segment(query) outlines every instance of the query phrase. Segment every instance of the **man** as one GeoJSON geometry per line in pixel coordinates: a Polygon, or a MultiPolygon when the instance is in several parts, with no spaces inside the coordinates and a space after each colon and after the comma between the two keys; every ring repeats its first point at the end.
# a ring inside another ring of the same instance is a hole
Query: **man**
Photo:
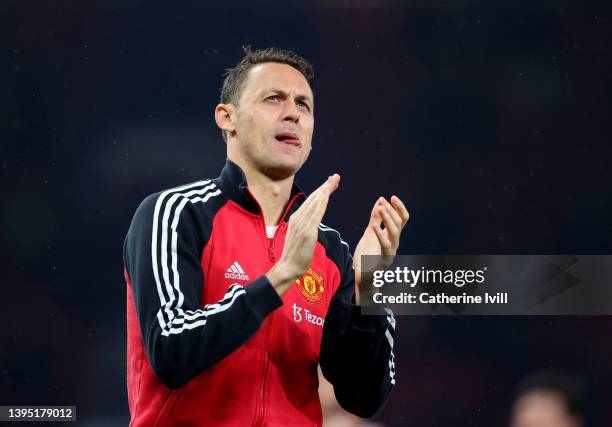
{"type": "Polygon", "coordinates": [[[588,424],[587,420],[589,412],[588,404],[589,400],[587,383],[581,375],[565,372],[549,372],[544,371],[532,374],[522,381],[517,388],[517,395],[513,407],[511,427],[582,427],[588,424]]]}
{"type": "Polygon", "coordinates": [[[125,277],[127,282],[128,362],[128,397],[133,426],[169,425],[210,426],[238,425],[295,426],[321,425],[322,419],[317,389],[317,364],[333,386],[337,399],[345,409],[364,418],[374,415],[385,402],[396,379],[392,349],[395,323],[391,312],[365,316],[360,313],[361,296],[359,266],[361,254],[395,255],[409,212],[395,195],[390,202],[381,197],[375,204],[367,228],[352,257],[338,232],[320,223],[331,193],[338,187],[340,178],[336,173],[306,198],[294,183],[294,176],[309,156],[314,125],[314,104],[310,82],[313,76],[311,65],[293,52],[271,49],[253,52],[245,48],[245,56],[236,67],[227,71],[215,117],[227,145],[227,162],[219,177],[174,188],[147,197],[137,210],[124,244],[125,277]]]}

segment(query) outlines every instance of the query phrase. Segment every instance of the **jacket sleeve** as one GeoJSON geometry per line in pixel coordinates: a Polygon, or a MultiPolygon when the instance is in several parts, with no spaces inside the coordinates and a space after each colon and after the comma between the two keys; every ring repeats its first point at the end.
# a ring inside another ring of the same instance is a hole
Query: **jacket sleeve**
{"type": "Polygon", "coordinates": [[[372,417],[379,411],[388,398],[395,383],[395,366],[393,350],[393,343],[395,331],[395,320],[391,311],[381,306],[376,308],[377,314],[362,315],[360,306],[355,306],[355,277],[350,254],[345,248],[341,282],[332,300],[324,324],[320,355],[320,364],[323,374],[333,385],[336,398],[341,406],[347,411],[364,418],[372,417]]]}
{"type": "Polygon", "coordinates": [[[232,283],[220,301],[201,307],[200,301],[205,280],[200,261],[205,241],[209,238],[212,218],[202,217],[202,209],[198,209],[194,204],[207,200],[199,195],[175,197],[169,194],[159,193],[146,198],[136,211],[124,245],[124,261],[128,279],[132,284],[136,310],[144,344],[150,363],[159,380],[169,388],[179,388],[245,343],[258,330],[266,316],[283,303],[265,275],[244,286],[232,283]]]}

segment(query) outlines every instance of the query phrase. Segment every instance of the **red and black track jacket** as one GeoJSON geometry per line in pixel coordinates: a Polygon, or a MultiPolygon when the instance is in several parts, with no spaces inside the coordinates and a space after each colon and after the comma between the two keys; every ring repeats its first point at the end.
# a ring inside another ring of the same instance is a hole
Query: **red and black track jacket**
{"type": "Polygon", "coordinates": [[[229,159],[218,178],[196,182],[151,195],[145,199],[136,211],[124,244],[125,278],[127,282],[127,380],[131,426],[312,426],[321,424],[322,416],[318,393],[317,364],[321,365],[324,376],[332,383],[339,403],[347,410],[362,417],[371,417],[382,407],[394,384],[395,368],[392,349],[395,321],[389,310],[377,315],[361,315],[359,307],[354,305],[354,272],[348,246],[336,231],[320,223],[313,259],[307,272],[280,298],[265,275],[282,253],[289,217],[306,198],[295,185],[274,237],[267,238],[261,209],[247,187],[243,171],[229,159]]]}

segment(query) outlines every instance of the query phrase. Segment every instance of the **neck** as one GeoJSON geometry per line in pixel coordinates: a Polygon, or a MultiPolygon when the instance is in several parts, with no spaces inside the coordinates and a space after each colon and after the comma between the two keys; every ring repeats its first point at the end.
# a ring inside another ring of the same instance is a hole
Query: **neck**
{"type": "Polygon", "coordinates": [[[258,202],[262,209],[266,226],[277,225],[281,219],[284,208],[289,199],[293,185],[294,177],[293,175],[283,179],[273,179],[250,165],[249,163],[239,159],[229,158],[234,161],[244,172],[249,190],[258,202]]]}

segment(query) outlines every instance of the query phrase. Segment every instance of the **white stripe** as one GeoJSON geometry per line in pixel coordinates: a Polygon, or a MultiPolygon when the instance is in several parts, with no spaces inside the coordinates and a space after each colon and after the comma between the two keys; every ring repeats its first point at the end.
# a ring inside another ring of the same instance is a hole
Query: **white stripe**
{"type": "MultiPolygon", "coordinates": [[[[176,200],[180,197],[185,197],[197,194],[202,194],[214,188],[216,184],[211,184],[203,188],[192,190],[186,193],[176,193],[171,196],[166,204],[162,218],[161,229],[162,233],[160,246],[161,256],[162,275],[168,296],[168,300],[163,305],[163,309],[166,313],[169,321],[173,319],[175,314],[171,309],[176,299],[171,284],[169,275],[167,243],[168,241],[168,223],[171,210],[176,200]]],[[[178,279],[178,273],[176,270],[176,257],[171,260],[175,280],[174,285],[175,289],[179,286],[178,279]]],[[[172,247],[173,255],[176,255],[176,229],[172,236],[172,247]]],[[[184,298],[183,294],[178,289],[178,306],[181,306],[184,298]]],[[[179,215],[182,207],[190,199],[184,198],[177,209],[179,215]]],[[[175,216],[171,226],[175,229],[177,226],[179,216],[175,216]]],[[[206,181],[201,181],[201,186],[210,183],[210,179],[206,181]]],[[[197,201],[196,197],[193,201],[197,201]]]]}
{"type": "MultiPolygon", "coordinates": [[[[158,220],[159,212],[163,203],[163,201],[167,195],[174,191],[180,191],[195,187],[201,186],[207,184],[210,180],[205,181],[199,181],[195,183],[185,185],[168,190],[162,193],[157,199],[153,215],[152,239],[151,244],[153,271],[160,300],[162,306],[165,306],[166,302],[162,288],[158,270],[157,255],[157,242],[158,220]]],[[[166,324],[161,311],[158,314],[158,320],[162,329],[165,328],[166,324]]]]}
{"type": "Polygon", "coordinates": [[[391,330],[395,330],[396,321],[392,312],[390,309],[385,308],[385,310],[388,314],[386,318],[389,323],[389,327],[386,330],[385,335],[390,345],[389,368],[390,383],[395,386],[395,364],[394,359],[395,357],[393,352],[394,340],[392,335],[391,330]]]}
{"type": "MultiPolygon", "coordinates": [[[[172,230],[171,243],[171,256],[172,254],[171,264],[174,280],[174,287],[178,293],[178,307],[182,306],[184,297],[179,288],[179,282],[180,280],[176,266],[177,259],[176,254],[176,242],[178,235],[176,231],[180,214],[183,208],[193,195],[202,195],[216,187],[214,183],[200,189],[192,190],[186,193],[176,193],[171,196],[166,205],[162,219],[161,259],[162,270],[163,276],[166,282],[166,288],[170,294],[170,299],[167,303],[166,311],[170,314],[172,312],[168,309],[174,304],[175,296],[170,285],[171,282],[169,277],[167,245],[168,239],[168,223],[170,214],[173,206],[178,199],[182,198],[176,210],[171,226],[172,230]]],[[[197,201],[197,196],[191,202],[197,201]]]]}
{"type": "Polygon", "coordinates": [[[238,271],[235,265],[233,263],[230,268],[231,272],[234,273],[238,273],[238,271]]]}
{"type": "MultiPolygon", "coordinates": [[[[211,309],[224,305],[230,302],[225,300],[227,300],[231,298],[235,292],[239,291],[244,288],[240,285],[234,282],[228,289],[225,294],[219,302],[215,303],[208,304],[205,306],[211,309]]],[[[198,309],[196,310],[184,310],[183,313],[188,316],[198,315],[202,310],[198,309]]]]}
{"type": "Polygon", "coordinates": [[[389,369],[390,383],[393,385],[395,385],[395,369],[394,356],[393,351],[391,351],[389,361],[389,369]]]}
{"type": "Polygon", "coordinates": [[[192,323],[184,323],[178,328],[173,328],[172,326],[175,322],[173,321],[169,329],[161,331],[163,336],[167,336],[171,334],[178,334],[186,330],[190,330],[206,324],[208,316],[224,311],[230,308],[233,303],[240,295],[244,295],[246,293],[244,288],[238,285],[232,289],[233,293],[231,300],[223,304],[213,304],[205,306],[204,310],[196,310],[196,315],[191,320],[202,318],[202,319],[192,323]]]}
{"type": "MultiPolygon", "coordinates": [[[[390,362],[390,368],[391,384],[395,384],[394,378],[395,374],[394,368],[395,368],[393,349],[393,338],[391,334],[390,329],[388,328],[385,335],[386,335],[391,347],[390,362]]],[[[386,308],[384,309],[388,314],[387,319],[389,323],[389,327],[393,330],[395,330],[396,321],[394,317],[393,313],[390,309],[386,308]]]]}
{"type": "Polygon", "coordinates": [[[238,262],[233,263],[235,264],[235,265],[238,269],[241,274],[245,274],[244,270],[242,268],[238,262]]]}
{"type": "Polygon", "coordinates": [[[214,314],[220,311],[227,309],[222,307],[229,307],[235,298],[236,294],[240,294],[244,291],[243,287],[234,283],[228,290],[220,302],[208,304],[203,309],[193,310],[185,310],[180,317],[176,317],[169,326],[181,325],[197,319],[203,316],[207,313],[210,314],[214,314]]]}
{"type": "Polygon", "coordinates": [[[385,333],[385,335],[391,347],[392,350],[394,342],[394,341],[392,336],[388,328],[385,333]]]}
{"type": "Polygon", "coordinates": [[[387,319],[390,325],[394,330],[395,328],[396,321],[395,319],[392,312],[388,309],[386,309],[389,314],[387,317],[387,319]]]}
{"type": "MultiPolygon", "coordinates": [[[[180,277],[177,268],[177,244],[178,234],[177,230],[180,214],[187,202],[195,203],[200,202],[204,203],[211,198],[219,195],[221,192],[218,188],[215,192],[210,192],[203,197],[193,197],[190,199],[186,197],[182,199],[177,208],[171,225],[172,232],[171,249],[173,277],[174,277],[174,288],[178,294],[178,301],[176,305],[178,313],[182,314],[182,305],[184,301],[184,295],[180,290],[180,277]]],[[[214,184],[198,191],[195,190],[186,194],[203,194],[210,189],[215,188],[214,184]]],[[[171,299],[167,304],[166,311],[173,313],[172,309],[174,300],[174,293],[171,299]]],[[[164,240],[162,234],[162,245],[164,240]]],[[[167,246],[161,246],[164,248],[167,246]]],[[[165,233],[166,229],[163,230],[165,233]]]]}
{"type": "Polygon", "coordinates": [[[156,202],[152,235],[152,257],[154,274],[162,306],[157,314],[162,331],[166,331],[168,326],[163,315],[165,310],[170,324],[175,317],[175,313],[172,309],[173,304],[176,300],[169,278],[167,246],[167,232],[169,215],[175,202],[182,197],[171,224],[172,231],[171,251],[172,257],[171,261],[174,278],[174,288],[177,292],[178,301],[176,313],[181,317],[181,322],[185,322],[182,318],[183,312],[181,308],[185,297],[180,290],[180,279],[177,269],[177,241],[178,235],[177,230],[180,214],[186,203],[206,202],[210,198],[221,194],[220,189],[209,193],[202,197],[189,197],[197,194],[201,195],[215,188],[215,183],[201,189],[197,189],[184,193],[176,193],[171,196],[166,205],[162,219],[162,232],[161,253],[162,275],[168,296],[166,301],[159,275],[157,260],[157,238],[159,225],[158,220],[163,201],[172,191],[177,192],[196,187],[200,187],[210,183],[210,179],[168,190],[161,194],[156,202]]]}
{"type": "MultiPolygon", "coordinates": [[[[168,306],[172,305],[175,299],[174,294],[170,285],[171,282],[169,277],[167,245],[168,237],[168,222],[171,210],[175,202],[181,197],[188,197],[195,194],[203,194],[215,187],[215,184],[211,184],[199,190],[193,190],[186,193],[176,193],[171,196],[166,205],[162,219],[161,259],[163,277],[165,281],[169,296],[168,306]]],[[[176,213],[180,213],[180,211],[188,199],[183,199],[176,211],[171,227],[173,228],[173,233],[172,238],[175,237],[178,220],[176,213]]],[[[177,285],[176,281],[178,274],[176,271],[175,259],[172,259],[172,265],[175,281],[175,289],[177,285]]],[[[175,255],[174,244],[171,252],[175,255]]],[[[182,305],[182,301],[179,301],[178,307],[182,305]]],[[[180,290],[178,295],[182,295],[180,290]]],[[[165,309],[169,314],[172,313],[165,309]]],[[[172,243],[175,243],[174,238],[172,243]]]]}
{"type": "Polygon", "coordinates": [[[394,363],[391,358],[389,363],[390,371],[390,379],[391,377],[390,383],[393,385],[395,385],[395,378],[394,363]]]}
{"type": "Polygon", "coordinates": [[[201,319],[191,323],[186,323],[183,319],[178,317],[173,320],[172,324],[168,325],[168,329],[162,331],[162,336],[168,336],[174,334],[179,334],[185,330],[189,330],[206,324],[206,319],[208,315],[218,313],[226,310],[230,307],[237,297],[245,293],[244,287],[237,285],[232,285],[229,290],[222,299],[231,294],[232,296],[231,300],[227,301],[223,304],[209,304],[205,306],[203,310],[195,310],[196,315],[191,317],[191,320],[201,319]],[[171,327],[176,325],[180,327],[171,327]]]}
{"type": "Polygon", "coordinates": [[[348,244],[342,239],[340,233],[336,230],[325,225],[326,224],[320,223],[319,225],[319,229],[320,229],[323,231],[332,231],[336,233],[339,237],[342,244],[346,246],[349,251],[350,249],[350,248],[348,244]]]}
{"type": "MultiPolygon", "coordinates": [[[[178,234],[177,230],[181,212],[187,203],[205,202],[222,193],[219,189],[212,191],[216,187],[214,183],[209,185],[209,180],[169,190],[163,193],[157,200],[154,215],[154,230],[152,234],[153,242],[152,254],[154,270],[162,307],[158,312],[158,320],[162,329],[162,335],[178,334],[185,330],[192,329],[205,324],[208,316],[227,310],[239,296],[246,293],[242,286],[235,284],[230,287],[222,300],[222,303],[209,304],[202,310],[189,310],[185,313],[181,308],[184,301],[184,296],[180,289],[180,278],[177,267],[177,246],[178,234]],[[156,249],[157,243],[158,220],[163,200],[173,191],[178,191],[171,196],[166,204],[162,218],[161,255],[162,275],[168,296],[166,301],[162,288],[158,270],[156,249]],[[170,227],[172,231],[171,238],[171,265],[174,281],[171,287],[169,275],[167,246],[168,240],[168,223],[173,206],[180,198],[180,201],[175,211],[170,227]],[[177,193],[180,191],[205,185],[204,188],[191,190],[185,193],[177,193]],[[164,319],[163,310],[167,313],[169,322],[167,325],[164,319]],[[175,305],[177,310],[172,310],[175,305]],[[173,287],[176,292],[176,299],[173,287]]],[[[238,271],[233,265],[233,270],[238,271]]]]}

